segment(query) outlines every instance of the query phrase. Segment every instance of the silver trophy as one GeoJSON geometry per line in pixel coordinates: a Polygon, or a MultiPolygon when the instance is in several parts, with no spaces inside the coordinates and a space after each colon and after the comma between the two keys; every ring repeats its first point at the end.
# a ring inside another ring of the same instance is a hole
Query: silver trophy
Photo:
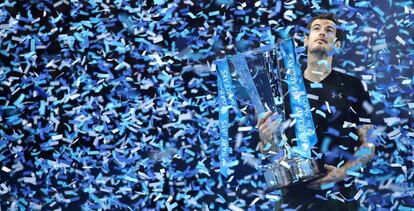
{"type": "MultiPolygon", "coordinates": [[[[287,39],[275,45],[267,46],[227,58],[228,67],[235,89],[235,96],[240,104],[252,105],[257,113],[263,113],[267,111],[277,112],[280,116],[282,123],[286,119],[286,111],[285,106],[292,106],[294,103],[286,105],[284,102],[293,96],[287,93],[297,91],[296,86],[294,90],[290,90],[288,79],[293,70],[292,62],[296,62],[296,58],[294,54],[293,39],[287,39]]],[[[273,152],[277,159],[270,164],[261,167],[264,172],[265,179],[267,184],[267,191],[271,191],[289,186],[294,183],[307,182],[321,177],[325,174],[321,172],[317,162],[313,159],[309,157],[305,157],[291,150],[286,141],[285,131],[282,126],[279,131],[275,131],[274,136],[274,140],[276,147],[276,152],[273,152]]],[[[291,109],[294,116],[297,109],[291,109]]],[[[306,97],[306,90],[302,95],[306,97]]],[[[311,123],[313,125],[312,119],[308,119],[311,123]]],[[[299,78],[303,81],[302,74],[299,78]]],[[[316,131],[309,131],[310,134],[316,131]]]]}

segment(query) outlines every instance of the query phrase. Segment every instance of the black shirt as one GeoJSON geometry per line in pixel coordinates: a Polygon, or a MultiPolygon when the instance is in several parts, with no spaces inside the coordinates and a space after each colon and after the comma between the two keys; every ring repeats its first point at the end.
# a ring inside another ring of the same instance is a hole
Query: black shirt
{"type": "MultiPolygon", "coordinates": [[[[304,79],[306,89],[318,140],[312,151],[312,157],[318,158],[319,167],[323,170],[323,164],[328,164],[339,167],[345,164],[349,159],[353,159],[353,155],[361,143],[359,139],[356,127],[365,124],[369,124],[369,116],[370,101],[368,93],[365,90],[360,80],[356,78],[333,70],[324,80],[319,83],[314,83],[304,79]]],[[[322,194],[324,193],[310,190],[304,184],[288,188],[287,191],[291,197],[297,196],[302,197],[305,192],[309,195],[322,194]]],[[[285,131],[289,140],[295,137],[294,125],[285,131]]],[[[339,191],[345,190],[345,182],[338,184],[339,191]]],[[[286,118],[288,119],[291,112],[288,106],[286,106],[286,118]]],[[[286,96],[285,101],[285,106],[290,104],[286,96]]],[[[294,138],[289,144],[295,146],[294,138]]]]}

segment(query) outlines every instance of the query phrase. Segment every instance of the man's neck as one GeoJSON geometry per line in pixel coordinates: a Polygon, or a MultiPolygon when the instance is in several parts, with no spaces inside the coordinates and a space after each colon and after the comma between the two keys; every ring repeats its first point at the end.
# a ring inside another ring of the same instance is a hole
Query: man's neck
{"type": "Polygon", "coordinates": [[[331,73],[332,69],[331,67],[332,63],[332,56],[329,56],[325,54],[309,53],[308,51],[308,58],[307,67],[304,73],[304,78],[312,82],[317,83],[322,81],[323,80],[331,73]]]}

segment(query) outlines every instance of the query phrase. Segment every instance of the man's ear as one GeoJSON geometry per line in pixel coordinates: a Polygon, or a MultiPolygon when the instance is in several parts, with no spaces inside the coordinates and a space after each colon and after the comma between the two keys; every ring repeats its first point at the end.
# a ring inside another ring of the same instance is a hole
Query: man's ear
{"type": "Polygon", "coordinates": [[[335,43],[335,47],[337,48],[341,48],[342,43],[340,42],[342,41],[337,40],[335,43]]]}
{"type": "Polygon", "coordinates": [[[305,36],[304,39],[304,47],[308,47],[308,43],[309,39],[308,41],[308,36],[305,36]]]}

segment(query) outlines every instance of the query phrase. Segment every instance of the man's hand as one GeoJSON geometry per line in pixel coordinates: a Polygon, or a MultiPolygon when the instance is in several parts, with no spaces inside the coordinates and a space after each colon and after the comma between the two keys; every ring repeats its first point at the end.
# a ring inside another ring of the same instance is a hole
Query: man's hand
{"type": "Polygon", "coordinates": [[[272,112],[269,111],[265,113],[263,117],[258,120],[257,126],[259,130],[260,144],[260,150],[264,153],[268,152],[271,149],[275,149],[275,145],[273,141],[273,135],[276,130],[280,125],[280,124],[276,118],[274,121],[272,117],[278,114],[275,112],[272,116],[272,112]],[[270,144],[270,148],[266,145],[270,144]]]}
{"type": "Polygon", "coordinates": [[[342,168],[337,168],[334,166],[325,164],[324,167],[328,172],[328,174],[324,177],[311,183],[308,187],[319,190],[321,189],[321,186],[326,184],[333,183],[333,184],[341,181],[345,179],[346,177],[346,169],[341,167],[342,168]]]}
{"type": "Polygon", "coordinates": [[[358,150],[354,154],[354,160],[347,161],[344,165],[339,168],[334,167],[336,166],[327,165],[323,166],[327,169],[328,173],[326,176],[308,185],[311,188],[320,190],[322,185],[333,183],[333,184],[343,180],[346,178],[346,171],[348,170],[357,169],[369,162],[375,154],[375,145],[366,141],[367,139],[368,130],[372,128],[372,125],[367,125],[358,129],[359,137],[362,143],[358,150]]]}

